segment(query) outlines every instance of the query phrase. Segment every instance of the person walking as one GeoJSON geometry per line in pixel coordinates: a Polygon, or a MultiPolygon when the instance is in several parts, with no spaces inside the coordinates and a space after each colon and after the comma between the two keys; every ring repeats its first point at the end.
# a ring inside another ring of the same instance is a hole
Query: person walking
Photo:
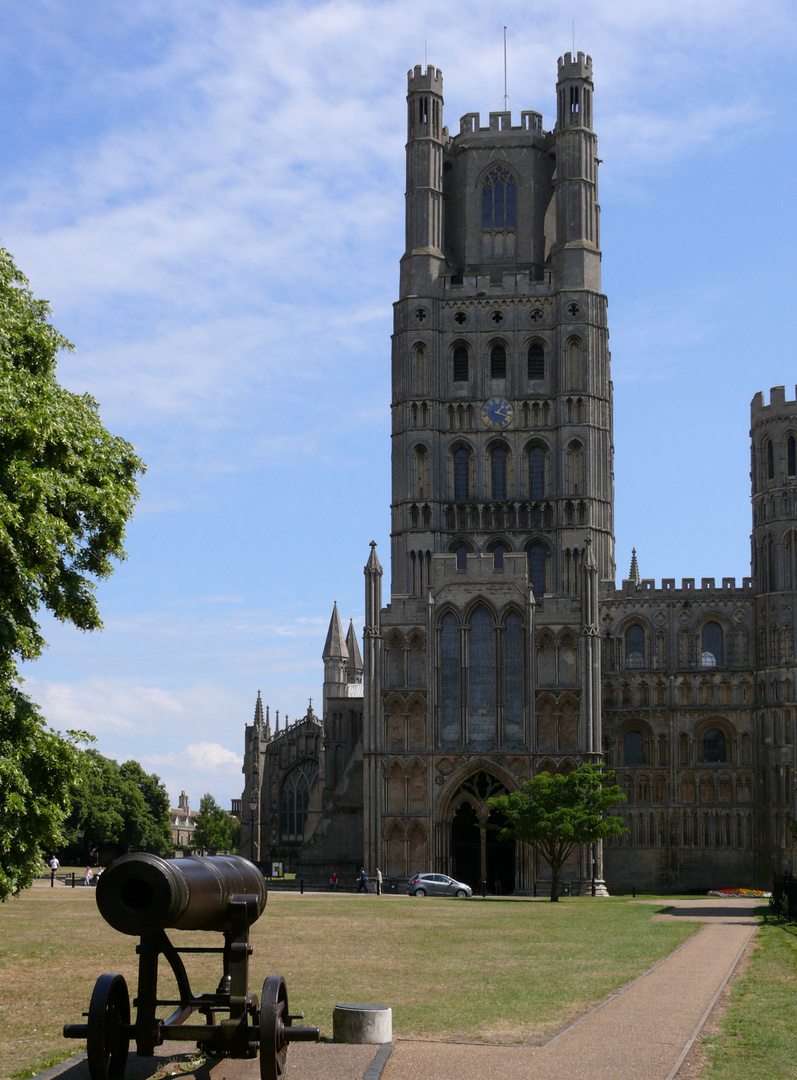
{"type": "Polygon", "coordinates": [[[358,882],[357,893],[363,892],[366,893],[368,892],[367,883],[367,875],[364,869],[362,867],[359,875],[358,882]]]}
{"type": "Polygon", "coordinates": [[[60,863],[56,856],[53,854],[50,859],[48,864],[50,868],[51,872],[51,887],[54,887],[56,872],[60,867],[60,863]]]}
{"type": "Polygon", "coordinates": [[[380,870],[377,866],[376,871],[376,894],[381,896],[382,892],[382,875],[380,870]]]}

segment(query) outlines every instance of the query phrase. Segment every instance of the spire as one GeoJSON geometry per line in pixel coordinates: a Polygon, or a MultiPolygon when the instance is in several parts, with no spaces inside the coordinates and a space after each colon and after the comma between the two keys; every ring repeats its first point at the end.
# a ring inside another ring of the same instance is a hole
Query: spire
{"type": "Polygon", "coordinates": [[[331,658],[340,659],[348,659],[348,655],[341,622],[337,607],[335,600],[324,649],[321,657],[325,660],[331,658]]]}
{"type": "Polygon", "coordinates": [[[358,683],[362,681],[363,663],[352,619],[350,619],[350,625],[346,637],[346,646],[348,655],[347,668],[347,681],[350,683],[358,683]]]}
{"type": "Polygon", "coordinates": [[[636,587],[638,587],[640,583],[640,576],[637,559],[636,549],[632,547],[632,556],[629,574],[629,579],[633,582],[636,587]]]}
{"type": "Polygon", "coordinates": [[[262,732],[264,725],[264,721],[263,708],[260,689],[258,690],[254,716],[254,726],[258,734],[262,732]]]}
{"type": "Polygon", "coordinates": [[[267,741],[271,739],[270,711],[270,707],[266,706],[265,732],[265,736],[267,741]]]}

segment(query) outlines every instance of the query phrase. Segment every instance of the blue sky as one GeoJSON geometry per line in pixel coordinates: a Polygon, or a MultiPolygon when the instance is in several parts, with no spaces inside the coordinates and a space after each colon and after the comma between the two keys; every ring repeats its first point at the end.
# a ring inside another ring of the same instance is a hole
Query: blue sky
{"type": "Polygon", "coordinates": [[[0,52],[4,123],[0,132],[0,237],[77,350],[60,361],[59,378],[68,388],[95,395],[109,429],[132,440],[149,466],[128,536],[129,560],[98,590],[106,631],[88,636],[43,618],[49,651],[25,670],[26,687],[56,728],[87,728],[110,757],[134,757],[163,778],[173,799],[185,788],[194,806],[208,789],[224,804],[241,793],[243,734],[260,687],[265,702],[293,718],[320,697],[321,651],[333,602],[361,625],[364,563],[374,538],[389,577],[389,369],[391,321],[402,249],[406,71],[426,56],[444,73],[445,121],[455,132],[460,114],[503,107],[503,24],[508,26],[508,85],[511,110],[537,109],[552,128],[557,57],[575,45],[593,56],[600,173],[604,290],[608,295],[615,399],[617,577],[627,574],[633,544],[643,577],[743,576],[749,572],[749,403],[755,391],[783,383],[794,397],[795,165],[794,57],[797,50],[797,9],[790,0],[687,0],[574,3],[313,2],[29,0],[6,8],[0,52]]]}

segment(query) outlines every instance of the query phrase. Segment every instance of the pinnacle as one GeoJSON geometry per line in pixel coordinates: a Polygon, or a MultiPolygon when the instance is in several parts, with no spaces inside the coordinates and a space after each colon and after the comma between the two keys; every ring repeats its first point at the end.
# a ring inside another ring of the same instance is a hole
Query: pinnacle
{"type": "Polygon", "coordinates": [[[348,659],[348,653],[336,601],[334,603],[327,636],[322,655],[322,659],[334,658],[339,659],[348,659]]]}

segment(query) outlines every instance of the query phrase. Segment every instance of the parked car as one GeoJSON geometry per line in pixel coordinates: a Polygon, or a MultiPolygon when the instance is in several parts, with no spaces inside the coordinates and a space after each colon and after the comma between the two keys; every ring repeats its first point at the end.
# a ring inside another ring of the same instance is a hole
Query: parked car
{"type": "Polygon", "coordinates": [[[410,880],[407,887],[407,891],[410,896],[422,897],[427,895],[434,896],[455,896],[463,898],[472,896],[472,888],[466,884],[455,880],[443,874],[427,873],[429,874],[415,874],[410,880]]]}

